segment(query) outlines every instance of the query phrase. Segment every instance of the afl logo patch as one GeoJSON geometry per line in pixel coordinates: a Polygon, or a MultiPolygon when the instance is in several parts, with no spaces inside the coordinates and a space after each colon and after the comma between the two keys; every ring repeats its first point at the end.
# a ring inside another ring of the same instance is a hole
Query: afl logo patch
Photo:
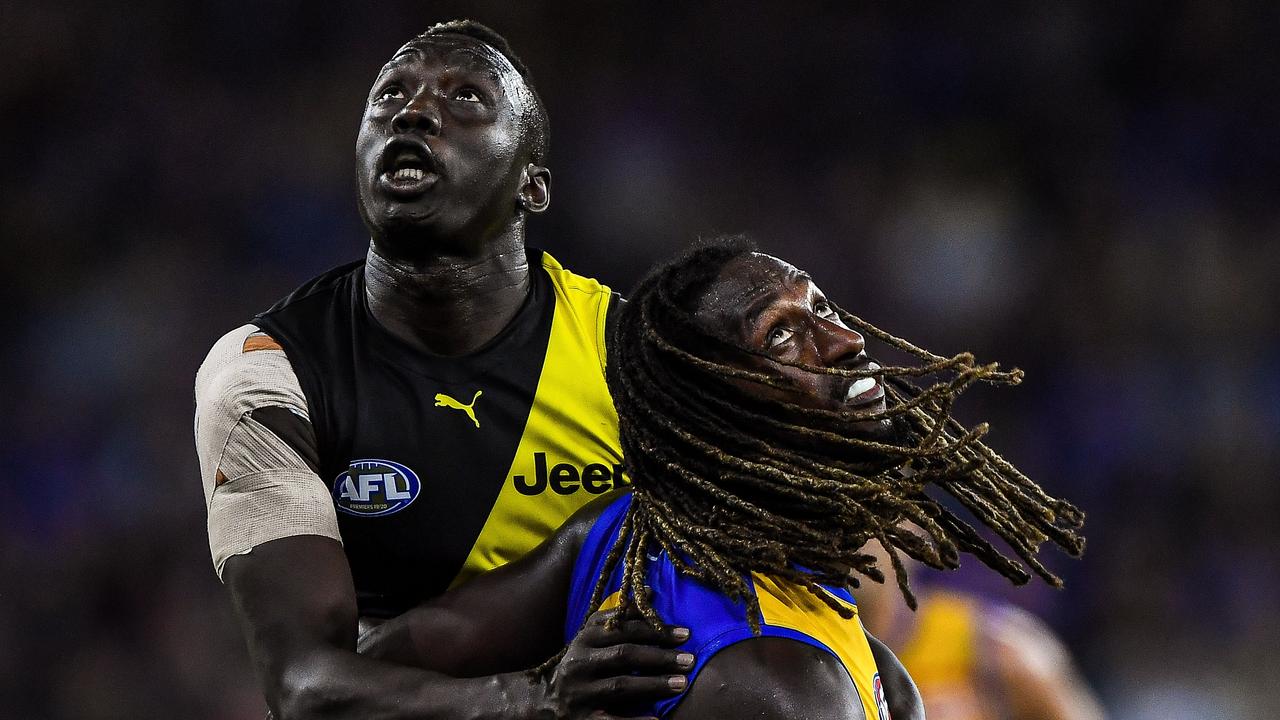
{"type": "Polygon", "coordinates": [[[872,681],[875,705],[877,709],[879,720],[889,720],[891,718],[885,697],[883,686],[880,674],[878,672],[874,674],[872,681]]]}
{"type": "Polygon", "coordinates": [[[352,460],[348,470],[340,474],[333,483],[332,493],[336,508],[346,514],[367,517],[379,517],[396,513],[410,505],[420,494],[421,486],[418,476],[406,466],[393,461],[378,459],[352,460]]]}

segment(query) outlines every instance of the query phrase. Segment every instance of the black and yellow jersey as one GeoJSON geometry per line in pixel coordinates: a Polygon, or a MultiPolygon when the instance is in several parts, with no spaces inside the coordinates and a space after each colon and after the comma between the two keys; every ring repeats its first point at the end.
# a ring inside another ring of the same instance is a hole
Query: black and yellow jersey
{"type": "Polygon", "coordinates": [[[310,281],[253,321],[284,348],[306,398],[314,439],[314,468],[332,495],[342,541],[352,569],[361,616],[392,616],[475,575],[522,556],[551,534],[579,507],[622,483],[617,418],[604,378],[606,321],[614,298],[608,287],[569,272],[542,251],[529,250],[533,284],[529,298],[508,327],[482,349],[462,357],[428,356],[390,334],[371,316],[366,299],[363,261],[340,267],[310,281]]]}

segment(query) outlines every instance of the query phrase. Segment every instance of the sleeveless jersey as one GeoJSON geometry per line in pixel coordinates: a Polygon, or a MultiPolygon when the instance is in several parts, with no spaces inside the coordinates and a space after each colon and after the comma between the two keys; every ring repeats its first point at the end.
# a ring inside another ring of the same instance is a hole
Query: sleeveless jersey
{"type": "MultiPolygon", "coordinates": [[[[759,601],[762,617],[761,636],[793,639],[824,650],[839,660],[854,684],[867,720],[888,720],[888,711],[875,661],[858,617],[846,621],[803,587],[754,573],[749,580],[759,601]]],[[[755,637],[748,625],[746,603],[731,600],[722,593],[678,571],[664,551],[647,556],[646,580],[652,591],[653,607],[665,623],[691,628],[691,637],[680,649],[695,654],[695,665],[687,674],[691,685],[710,658],[729,645],[755,637]]],[[[617,563],[605,588],[605,598],[598,609],[589,607],[591,596],[608,554],[619,533],[632,496],[628,492],[605,508],[589,532],[574,565],[565,629],[566,642],[571,641],[591,611],[617,606],[623,563],[617,563]]],[[[680,696],[635,709],[634,713],[668,717],[682,700],[680,696]]],[[[846,589],[823,586],[826,591],[856,613],[856,602],[846,589]]]]}
{"type": "Polygon", "coordinates": [[[604,380],[605,328],[612,293],[606,286],[566,271],[549,255],[530,249],[532,287],[529,299],[502,333],[480,350],[462,357],[428,356],[393,336],[371,316],[366,299],[363,261],[340,267],[311,280],[253,321],[282,346],[299,379],[315,433],[315,471],[327,483],[337,511],[340,535],[352,570],[361,616],[390,617],[473,576],[522,556],[551,534],[579,507],[621,483],[617,417],[604,380]]]}
{"type": "Polygon", "coordinates": [[[940,590],[929,592],[920,602],[913,633],[903,644],[897,655],[914,680],[928,708],[930,717],[942,720],[991,720],[1002,716],[991,709],[991,693],[983,692],[977,671],[978,627],[982,606],[976,599],[962,594],[940,590]]]}

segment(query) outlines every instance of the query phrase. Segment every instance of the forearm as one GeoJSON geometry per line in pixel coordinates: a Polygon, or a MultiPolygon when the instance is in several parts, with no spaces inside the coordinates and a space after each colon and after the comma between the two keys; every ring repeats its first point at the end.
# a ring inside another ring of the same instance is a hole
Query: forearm
{"type": "Polygon", "coordinates": [[[544,716],[543,688],[526,673],[514,673],[467,679],[452,678],[436,673],[399,666],[343,650],[326,648],[314,651],[305,658],[292,660],[288,670],[281,672],[275,682],[268,682],[268,702],[279,720],[305,719],[416,720],[486,720],[490,718],[539,718],[544,716]]]}
{"type": "Polygon", "coordinates": [[[546,694],[520,674],[460,679],[357,655],[356,648],[357,608],[354,589],[341,546],[333,540],[308,535],[272,541],[228,560],[225,573],[234,609],[269,706],[278,720],[345,718],[388,720],[400,718],[537,718],[546,694]]]}
{"type": "Polygon", "coordinates": [[[545,630],[556,626],[551,616],[543,614],[515,624],[523,630],[514,634],[507,630],[513,625],[483,611],[483,602],[476,602],[477,616],[455,611],[438,600],[420,606],[376,626],[359,636],[357,645],[360,655],[396,665],[440,673],[453,677],[477,677],[522,670],[537,666],[557,652],[565,644],[559,634],[545,630]]]}

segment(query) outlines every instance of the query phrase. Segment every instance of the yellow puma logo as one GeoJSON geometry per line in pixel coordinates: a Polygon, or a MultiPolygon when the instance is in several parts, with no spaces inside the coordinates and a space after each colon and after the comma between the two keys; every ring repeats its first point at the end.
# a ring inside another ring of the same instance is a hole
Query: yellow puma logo
{"type": "Polygon", "coordinates": [[[446,407],[464,411],[473,422],[478,429],[480,426],[473,408],[477,399],[482,395],[482,390],[477,390],[470,404],[464,404],[449,395],[442,393],[437,393],[434,398],[436,407],[446,407]]]}

